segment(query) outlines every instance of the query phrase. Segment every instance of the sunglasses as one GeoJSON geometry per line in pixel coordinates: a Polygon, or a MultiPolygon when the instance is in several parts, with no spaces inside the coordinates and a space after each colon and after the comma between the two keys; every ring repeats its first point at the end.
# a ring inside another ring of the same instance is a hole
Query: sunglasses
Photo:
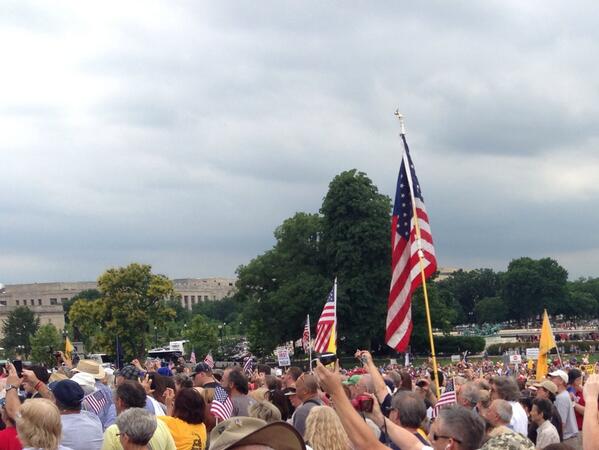
{"type": "Polygon", "coordinates": [[[451,439],[460,444],[463,442],[451,436],[439,435],[436,432],[432,434],[432,437],[433,441],[436,441],[440,439],[451,439]]]}

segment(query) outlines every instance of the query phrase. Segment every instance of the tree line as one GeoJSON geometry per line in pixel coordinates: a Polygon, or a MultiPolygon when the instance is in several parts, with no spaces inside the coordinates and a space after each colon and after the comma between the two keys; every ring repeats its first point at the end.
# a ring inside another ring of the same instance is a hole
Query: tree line
{"type": "MultiPolygon", "coordinates": [[[[265,355],[284,342],[298,339],[302,333],[306,315],[311,314],[312,333],[334,280],[338,279],[338,345],[341,351],[351,353],[357,348],[368,348],[381,353],[391,352],[384,342],[387,298],[390,280],[390,245],[391,199],[381,193],[365,174],[356,170],[341,172],[331,182],[318,213],[297,212],[274,230],[275,245],[237,269],[236,294],[223,300],[196,304],[191,312],[183,308],[170,280],[165,276],[152,273],[151,266],[135,263],[125,267],[109,269],[98,278],[98,290],[84,291],[65,304],[66,327],[72,340],[82,340],[89,350],[114,354],[118,336],[125,358],[143,356],[151,347],[181,338],[190,340],[189,346],[201,357],[211,350],[215,355],[226,353],[227,337],[247,336],[255,354],[265,355]]],[[[599,278],[592,278],[569,281],[567,271],[551,258],[534,259],[523,257],[511,261],[503,273],[491,269],[459,270],[442,279],[432,279],[428,284],[433,327],[447,333],[458,324],[493,324],[509,321],[523,323],[536,319],[544,311],[570,319],[594,318],[599,315],[599,278]]],[[[2,344],[8,354],[24,351],[28,354],[38,345],[37,356],[55,346],[61,335],[50,325],[39,326],[26,308],[16,308],[3,325],[4,337],[2,344]],[[46,338],[32,340],[42,328],[46,338]]],[[[418,289],[413,297],[412,310],[414,326],[411,350],[424,353],[428,348],[422,291],[418,289]]]]}

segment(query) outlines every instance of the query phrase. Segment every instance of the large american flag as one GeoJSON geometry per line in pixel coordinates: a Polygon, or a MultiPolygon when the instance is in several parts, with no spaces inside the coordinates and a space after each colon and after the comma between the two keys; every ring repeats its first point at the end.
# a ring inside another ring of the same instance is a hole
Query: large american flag
{"type": "Polygon", "coordinates": [[[214,361],[211,352],[209,352],[206,356],[203,362],[207,364],[211,369],[214,368],[214,361]]]}
{"type": "Polygon", "coordinates": [[[227,420],[232,416],[233,410],[233,405],[231,400],[225,389],[218,385],[215,388],[214,395],[210,410],[211,414],[215,417],[222,420],[227,420]]]}
{"type": "Polygon", "coordinates": [[[314,344],[313,350],[318,353],[326,352],[328,348],[330,339],[334,329],[336,326],[336,289],[335,285],[328,295],[324,308],[317,324],[317,332],[314,344]]]}
{"type": "Polygon", "coordinates": [[[400,352],[406,352],[412,331],[411,306],[411,299],[413,291],[422,284],[418,252],[419,248],[410,188],[410,183],[413,187],[413,193],[420,232],[424,271],[426,277],[430,277],[436,270],[437,266],[431,232],[421,190],[410,155],[405,136],[402,133],[404,152],[398,178],[395,201],[393,212],[391,237],[392,251],[392,277],[388,301],[388,308],[386,324],[386,344],[400,352]],[[410,169],[408,174],[406,166],[410,169]]]}
{"type": "Polygon", "coordinates": [[[433,418],[437,417],[440,411],[444,407],[457,403],[457,398],[455,388],[455,383],[453,378],[448,380],[445,391],[439,398],[433,410],[432,416],[433,418]]]}

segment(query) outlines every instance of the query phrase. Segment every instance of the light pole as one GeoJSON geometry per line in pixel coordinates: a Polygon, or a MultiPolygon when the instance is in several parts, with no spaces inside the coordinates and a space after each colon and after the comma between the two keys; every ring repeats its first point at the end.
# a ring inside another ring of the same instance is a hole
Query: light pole
{"type": "Polygon", "coordinates": [[[157,343],[158,339],[157,332],[157,326],[154,326],[154,345],[155,343],[154,347],[157,348],[157,343]]]}

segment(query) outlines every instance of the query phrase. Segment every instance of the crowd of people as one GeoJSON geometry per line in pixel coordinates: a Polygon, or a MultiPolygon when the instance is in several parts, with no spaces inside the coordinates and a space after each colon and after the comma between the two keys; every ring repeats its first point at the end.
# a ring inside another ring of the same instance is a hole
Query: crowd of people
{"type": "Polygon", "coordinates": [[[216,369],[206,362],[194,364],[181,360],[170,366],[151,359],[143,365],[137,360],[115,372],[92,360],[81,359],[74,368],[70,362],[51,371],[41,366],[24,367],[20,373],[9,363],[0,381],[2,429],[0,433],[0,450],[40,449],[55,450],[194,450],[259,449],[367,450],[388,448],[405,450],[534,449],[599,449],[599,374],[588,375],[573,365],[552,366],[546,379],[536,381],[526,366],[518,367],[489,361],[461,362],[445,366],[435,373],[428,367],[377,366],[369,352],[360,350],[356,354],[356,367],[349,370],[339,369],[338,362],[325,366],[318,360],[303,368],[292,366],[279,375],[267,365],[239,366],[216,369]]]}

